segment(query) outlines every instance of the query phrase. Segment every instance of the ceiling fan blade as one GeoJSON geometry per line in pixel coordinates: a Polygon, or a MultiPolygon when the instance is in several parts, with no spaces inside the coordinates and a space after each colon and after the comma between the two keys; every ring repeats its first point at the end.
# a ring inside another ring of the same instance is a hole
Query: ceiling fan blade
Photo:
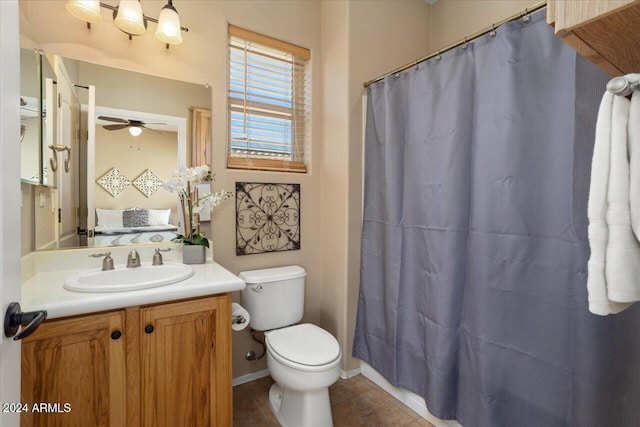
{"type": "Polygon", "coordinates": [[[163,131],[151,128],[148,127],[144,125],[139,126],[141,127],[161,134],[165,134],[164,133],[163,131]]]}
{"type": "Polygon", "coordinates": [[[129,126],[128,122],[127,124],[121,124],[107,125],[103,125],[103,128],[110,131],[123,129],[129,127],[129,126]]]}
{"type": "Polygon", "coordinates": [[[100,116],[99,115],[98,120],[102,120],[120,123],[124,123],[128,124],[129,122],[128,120],[119,118],[104,116],[100,116]]]}

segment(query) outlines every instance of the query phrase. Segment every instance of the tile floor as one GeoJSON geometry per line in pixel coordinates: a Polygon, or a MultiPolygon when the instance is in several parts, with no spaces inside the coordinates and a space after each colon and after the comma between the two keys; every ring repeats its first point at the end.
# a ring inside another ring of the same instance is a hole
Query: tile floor
{"type": "MultiPolygon", "coordinates": [[[[416,413],[381,389],[373,382],[361,375],[357,376],[347,380],[340,379],[329,389],[333,418],[335,427],[356,427],[360,426],[375,427],[398,427],[402,426],[413,427],[435,427],[416,413]]],[[[273,381],[269,376],[261,379],[234,387],[234,427],[279,427],[278,423],[270,410],[268,398],[268,391],[273,381]]]]}

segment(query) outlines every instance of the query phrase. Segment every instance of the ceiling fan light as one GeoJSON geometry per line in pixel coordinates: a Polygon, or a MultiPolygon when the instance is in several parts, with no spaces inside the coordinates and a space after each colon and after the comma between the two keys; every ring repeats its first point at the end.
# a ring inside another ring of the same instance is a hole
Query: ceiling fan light
{"type": "Polygon", "coordinates": [[[142,128],[138,126],[130,126],[129,128],[129,132],[132,136],[136,137],[140,135],[142,132],[142,128]]]}
{"type": "Polygon", "coordinates": [[[146,30],[146,26],[140,2],[137,0],[121,0],[118,7],[116,16],[114,20],[115,25],[124,32],[131,35],[142,35],[146,30]]]}
{"type": "Polygon", "coordinates": [[[69,0],[66,4],[65,8],[70,14],[79,19],[91,23],[97,23],[102,21],[102,17],[100,11],[100,4],[99,0],[69,0]]]}
{"type": "Polygon", "coordinates": [[[168,0],[170,1],[165,5],[161,11],[158,21],[157,29],[155,35],[158,39],[164,43],[171,44],[182,44],[181,27],[179,17],[176,9],[172,4],[172,0],[168,0]]]}

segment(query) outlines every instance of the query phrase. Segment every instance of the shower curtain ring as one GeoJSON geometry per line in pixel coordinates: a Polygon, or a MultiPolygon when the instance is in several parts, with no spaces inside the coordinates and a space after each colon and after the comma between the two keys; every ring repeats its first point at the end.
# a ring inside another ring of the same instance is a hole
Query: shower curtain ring
{"type": "Polygon", "coordinates": [[[466,50],[468,48],[468,44],[467,39],[468,38],[464,37],[462,46],[460,47],[464,50],[466,50]]]}
{"type": "Polygon", "coordinates": [[[438,61],[440,61],[442,58],[440,54],[440,50],[439,52],[438,50],[435,58],[438,61]]]}
{"type": "Polygon", "coordinates": [[[489,34],[491,37],[495,37],[497,35],[495,27],[495,23],[493,23],[491,27],[491,32],[490,30],[489,34]]]}
{"type": "Polygon", "coordinates": [[[529,23],[531,21],[531,17],[529,13],[528,8],[525,8],[524,14],[522,20],[525,23],[529,23]]]}

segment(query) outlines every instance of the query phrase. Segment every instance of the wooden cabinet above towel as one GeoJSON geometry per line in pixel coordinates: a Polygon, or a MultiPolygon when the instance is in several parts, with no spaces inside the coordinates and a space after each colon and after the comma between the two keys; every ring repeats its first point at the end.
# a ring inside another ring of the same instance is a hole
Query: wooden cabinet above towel
{"type": "Polygon", "coordinates": [[[548,0],[547,22],[555,27],[556,34],[583,56],[588,59],[613,76],[634,72],[640,72],[640,0],[617,0],[613,1],[601,0],[548,0]]]}

